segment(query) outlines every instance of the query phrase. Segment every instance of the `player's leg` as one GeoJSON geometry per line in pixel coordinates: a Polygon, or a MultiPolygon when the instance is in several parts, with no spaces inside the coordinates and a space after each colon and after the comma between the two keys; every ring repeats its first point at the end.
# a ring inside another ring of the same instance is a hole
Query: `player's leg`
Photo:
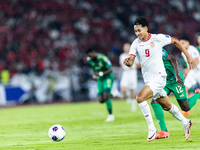
{"type": "Polygon", "coordinates": [[[190,136],[190,131],[191,125],[194,123],[189,119],[187,119],[182,115],[177,106],[170,102],[168,96],[163,96],[165,97],[161,97],[155,100],[162,106],[162,108],[165,110],[171,113],[175,118],[181,122],[185,131],[185,140],[188,140],[190,136]]]}
{"type": "MultiPolygon", "coordinates": [[[[152,98],[151,105],[153,109],[154,113],[154,114],[159,124],[161,131],[156,134],[156,139],[167,138],[170,136],[169,132],[168,132],[164,117],[164,113],[162,108],[160,104],[158,103],[153,99],[152,98]]],[[[169,95],[171,91],[166,87],[163,89],[166,91],[167,95],[169,95]]]]}
{"type": "Polygon", "coordinates": [[[195,78],[193,70],[191,71],[190,71],[186,78],[184,85],[186,85],[181,87],[180,86],[178,87],[177,85],[176,90],[177,91],[173,90],[177,93],[176,99],[178,100],[180,106],[183,111],[182,112],[181,110],[182,114],[186,115],[190,115],[190,111],[189,111],[196,103],[200,96],[200,94],[198,93],[196,93],[192,96],[186,100],[184,100],[183,96],[182,96],[183,94],[186,99],[188,96],[188,92],[189,88],[190,88],[197,83],[196,80],[199,80],[195,78]],[[180,97],[181,96],[183,97],[180,97]]]}
{"type": "Polygon", "coordinates": [[[116,120],[115,119],[113,114],[113,110],[112,105],[110,93],[113,85],[113,78],[109,77],[105,79],[103,85],[104,92],[103,93],[103,97],[104,101],[106,104],[107,112],[108,110],[109,114],[106,120],[104,121],[108,122],[116,120]]]}
{"type": "MultiPolygon", "coordinates": [[[[167,131],[167,129],[164,117],[164,113],[162,108],[160,104],[158,103],[153,99],[152,98],[151,105],[152,107],[156,118],[159,124],[161,130],[163,131],[167,131]]],[[[166,86],[164,89],[167,95],[169,95],[171,91],[166,86]]]]}
{"type": "Polygon", "coordinates": [[[151,113],[150,108],[147,102],[147,100],[153,96],[153,92],[150,87],[151,86],[147,85],[138,93],[136,100],[137,99],[138,104],[141,109],[142,112],[148,124],[149,133],[148,136],[147,140],[150,141],[154,140],[156,135],[157,130],[156,129],[154,125],[151,113]]]}
{"type": "Polygon", "coordinates": [[[130,89],[131,99],[131,111],[136,111],[137,109],[137,105],[136,96],[134,90],[135,89],[130,89]]]}
{"type": "Polygon", "coordinates": [[[129,75],[128,82],[129,80],[128,84],[129,82],[128,87],[130,89],[131,103],[131,111],[136,111],[137,109],[137,103],[136,98],[135,91],[137,88],[137,72],[136,71],[132,71],[132,75],[130,77],[129,75]]]}

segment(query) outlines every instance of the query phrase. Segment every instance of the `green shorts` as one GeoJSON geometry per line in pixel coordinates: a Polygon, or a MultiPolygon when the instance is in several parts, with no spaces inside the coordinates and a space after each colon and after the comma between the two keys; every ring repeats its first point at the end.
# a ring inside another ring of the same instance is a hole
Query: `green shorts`
{"type": "Polygon", "coordinates": [[[112,77],[108,77],[106,78],[101,80],[97,80],[98,95],[100,95],[104,93],[110,93],[113,85],[113,78],[112,77]]]}
{"type": "Polygon", "coordinates": [[[182,87],[178,85],[177,81],[176,83],[167,85],[164,87],[164,89],[166,92],[168,96],[172,91],[175,96],[178,102],[182,102],[187,100],[187,96],[185,87],[183,84],[182,87]]]}

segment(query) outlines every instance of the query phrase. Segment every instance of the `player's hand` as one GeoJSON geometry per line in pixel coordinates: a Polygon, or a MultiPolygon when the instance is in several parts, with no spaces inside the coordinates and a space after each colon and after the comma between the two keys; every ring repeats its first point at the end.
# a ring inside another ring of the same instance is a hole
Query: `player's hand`
{"type": "Polygon", "coordinates": [[[94,72],[94,76],[98,77],[99,75],[99,73],[98,72],[94,72]]]}
{"type": "Polygon", "coordinates": [[[125,59],[124,58],[123,64],[129,67],[131,67],[131,64],[130,66],[129,61],[130,57],[129,57],[125,59]]]}
{"type": "Polygon", "coordinates": [[[188,56],[187,61],[189,65],[190,69],[194,69],[196,67],[196,63],[195,62],[192,58],[193,57],[189,57],[188,56]]]}
{"type": "Polygon", "coordinates": [[[183,80],[180,75],[177,75],[176,78],[178,85],[182,87],[184,85],[183,80]]]}

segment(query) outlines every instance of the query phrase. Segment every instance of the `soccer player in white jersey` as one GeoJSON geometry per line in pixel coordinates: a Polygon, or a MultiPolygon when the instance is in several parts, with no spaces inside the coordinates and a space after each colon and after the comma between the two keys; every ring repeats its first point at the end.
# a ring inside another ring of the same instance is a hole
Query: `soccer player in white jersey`
{"type": "Polygon", "coordinates": [[[140,67],[138,60],[136,59],[135,63],[130,67],[127,67],[127,66],[123,64],[123,62],[125,58],[129,57],[130,44],[128,43],[124,43],[123,47],[123,51],[125,51],[120,55],[119,59],[119,63],[122,70],[122,74],[120,84],[121,93],[122,92],[125,99],[127,98],[127,102],[128,104],[130,100],[131,106],[131,111],[136,111],[137,107],[136,102],[136,98],[135,91],[137,87],[137,68],[141,68],[140,67]]]}
{"type": "Polygon", "coordinates": [[[193,123],[192,120],[186,118],[182,115],[177,106],[171,103],[163,88],[165,87],[166,81],[166,74],[162,58],[162,47],[172,43],[182,51],[183,51],[187,58],[188,63],[191,69],[195,68],[196,66],[194,61],[185,48],[181,44],[179,40],[168,35],[160,34],[152,34],[148,32],[148,23],[147,19],[143,17],[140,17],[135,20],[134,25],[134,32],[138,38],[134,40],[131,46],[129,53],[129,57],[125,59],[123,63],[128,66],[132,66],[136,57],[138,57],[139,61],[141,65],[142,73],[145,85],[141,91],[137,95],[137,101],[146,120],[148,124],[149,131],[147,141],[151,141],[155,139],[156,133],[157,131],[154,125],[151,113],[150,108],[147,102],[148,99],[153,97],[160,104],[164,110],[169,112],[178,120],[182,123],[185,133],[185,140],[189,139],[191,133],[190,130],[193,123]]]}
{"type": "MultiPolygon", "coordinates": [[[[187,35],[184,35],[180,40],[181,43],[183,47],[184,47],[194,60],[197,66],[195,69],[191,70],[190,69],[188,65],[188,68],[184,69],[184,75],[186,76],[184,85],[185,85],[187,96],[188,94],[188,90],[197,83],[200,85],[200,56],[198,51],[195,46],[190,45],[189,38],[187,35]]],[[[187,62],[187,60],[185,54],[182,52],[181,54],[185,61],[187,62]]],[[[189,111],[187,112],[182,111],[182,114],[187,115],[191,114],[189,112],[189,111]]],[[[196,91],[200,89],[196,89],[195,92],[195,93],[199,91],[196,91]]]]}

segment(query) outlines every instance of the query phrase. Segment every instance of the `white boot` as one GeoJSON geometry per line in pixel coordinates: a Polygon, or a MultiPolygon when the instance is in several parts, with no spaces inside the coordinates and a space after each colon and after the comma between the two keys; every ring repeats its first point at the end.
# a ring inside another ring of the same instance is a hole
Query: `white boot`
{"type": "Polygon", "coordinates": [[[113,114],[109,114],[111,115],[108,115],[107,120],[106,118],[105,122],[110,122],[115,120],[115,118],[113,114]]]}

